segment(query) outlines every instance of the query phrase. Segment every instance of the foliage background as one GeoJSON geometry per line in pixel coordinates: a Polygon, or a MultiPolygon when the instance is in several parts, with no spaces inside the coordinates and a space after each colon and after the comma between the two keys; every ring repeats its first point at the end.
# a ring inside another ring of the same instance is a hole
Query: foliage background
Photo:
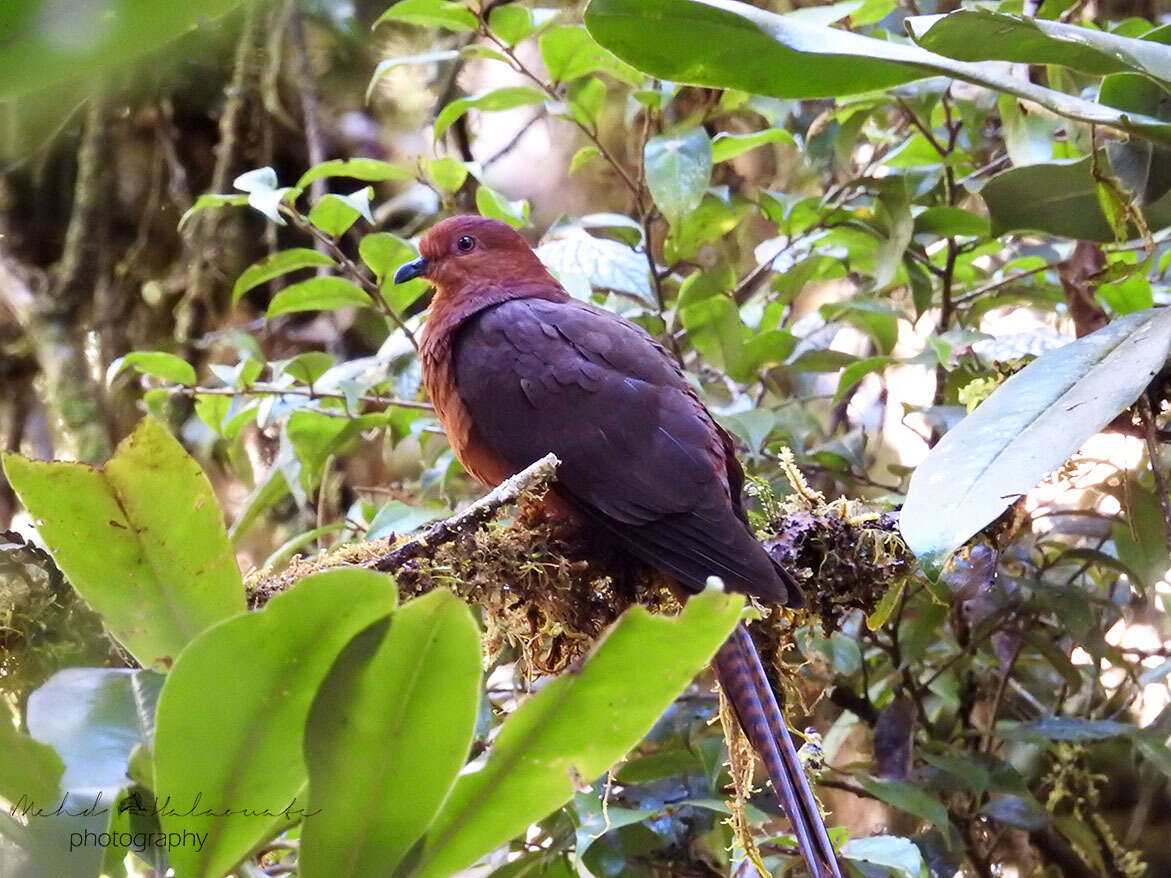
{"type": "MultiPolygon", "coordinates": [[[[173,4],[157,19],[130,2],[62,7],[25,0],[10,7],[0,61],[0,427],[5,451],[101,464],[147,412],[166,425],[208,473],[242,571],[280,569],[292,557],[413,530],[480,493],[454,461],[420,391],[409,331],[418,332],[425,287],[382,283],[413,251],[409,240],[445,214],[481,211],[523,228],[570,289],[643,324],[680,357],[710,406],[741,442],[759,526],[768,533],[803,504],[783,466],[787,447],[812,490],[889,507],[905,499],[911,475],[942,436],[1031,358],[1124,316],[1167,302],[1168,71],[1159,4],[1001,3],[1007,21],[967,11],[938,23],[917,17],[956,7],[869,0],[808,7],[783,20],[840,55],[781,54],[785,32],[723,31],[683,0],[554,5],[296,0],[173,4]],[[944,65],[925,72],[851,56],[850,32],[903,46],[908,28],[944,65]],[[1131,42],[1076,45],[1032,21],[1072,24],[1131,42]]],[[[1118,370],[1082,374],[1107,397],[1103,432],[1079,411],[1049,429],[1085,439],[1078,454],[1035,488],[1002,460],[996,496],[1023,497],[937,582],[920,577],[859,608],[838,612],[832,632],[809,619],[779,658],[793,719],[820,732],[823,801],[852,838],[893,837],[851,868],[938,874],[1161,874],[1167,868],[1169,676],[1165,414],[1159,386],[1130,414],[1118,370]]],[[[750,874],[725,819],[726,749],[704,681],[687,690],[610,781],[604,819],[597,784],[517,839],[479,874],[750,874]]],[[[0,687],[19,727],[31,731],[29,696],[62,668],[132,665],[48,558],[31,547],[30,515],[0,483],[0,524],[14,529],[0,548],[0,687]]],[[[491,666],[477,741],[514,709],[532,665],[506,636],[491,666]]],[[[779,872],[792,859],[774,803],[762,792],[748,815],[766,867],[779,872]]],[[[944,485],[919,497],[920,508],[948,523],[970,512],[944,485]]],[[[947,473],[991,439],[965,435],[947,473]]],[[[283,847],[260,861],[270,871],[290,864],[283,847]]],[[[956,546],[989,522],[971,521],[956,546]]]]}

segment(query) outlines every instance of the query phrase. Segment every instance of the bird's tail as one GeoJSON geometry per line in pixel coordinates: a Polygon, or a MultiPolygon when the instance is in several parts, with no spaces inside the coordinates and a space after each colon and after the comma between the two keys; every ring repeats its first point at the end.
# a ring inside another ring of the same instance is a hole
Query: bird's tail
{"type": "Polygon", "coordinates": [[[818,805],[805,774],[792,739],[750,634],[742,623],[717,652],[714,662],[720,683],[732,705],[738,721],[753,748],[762,759],[775,791],[794,830],[800,850],[814,878],[841,878],[841,872],[818,805]]]}

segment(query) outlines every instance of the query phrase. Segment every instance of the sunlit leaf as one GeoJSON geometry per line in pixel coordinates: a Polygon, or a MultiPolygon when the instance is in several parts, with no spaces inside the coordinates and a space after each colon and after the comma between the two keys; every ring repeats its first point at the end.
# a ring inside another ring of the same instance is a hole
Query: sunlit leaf
{"type": "Polygon", "coordinates": [[[711,589],[691,598],[679,618],[652,616],[640,607],[631,608],[614,625],[579,671],[558,677],[509,717],[492,745],[487,762],[478,771],[462,775],[429,830],[414,873],[421,877],[451,876],[573,797],[575,776],[594,779],[638,742],[675,696],[708,661],[738,621],[742,598],[711,589]],[[628,673],[634,667],[642,669],[638,675],[628,673]]]}
{"type": "Polygon", "coordinates": [[[354,635],[393,610],[395,591],[390,578],[367,570],[329,570],[303,579],[290,590],[273,598],[262,611],[241,615],[211,629],[185,649],[168,676],[159,700],[154,748],[154,776],[158,789],[170,797],[172,812],[160,815],[166,831],[207,833],[204,845],[171,848],[170,855],[179,875],[224,874],[255,846],[305,815],[307,774],[302,755],[303,731],[315,693],[337,656],[354,635]]]}
{"type": "Polygon", "coordinates": [[[120,446],[102,470],[76,463],[34,461],[12,454],[4,456],[4,469],[11,485],[38,524],[38,532],[61,570],[87,602],[102,615],[106,626],[143,666],[166,667],[186,644],[209,626],[244,610],[243,586],[212,488],[202,470],[162,425],[147,417],[120,446]]]}
{"type": "Polygon", "coordinates": [[[295,248],[276,252],[254,264],[241,273],[233,288],[233,302],[237,302],[248,291],[272,279],[297,270],[309,267],[331,267],[335,264],[332,258],[325,254],[309,248],[295,248]]]}
{"type": "Polygon", "coordinates": [[[392,622],[378,622],[355,637],[335,661],[310,710],[304,746],[309,775],[309,816],[304,823],[299,869],[306,876],[360,876],[391,873],[435,816],[464,762],[473,735],[480,684],[480,632],[466,605],[443,589],[415,599],[395,611],[392,622]]]}
{"type": "Polygon", "coordinates": [[[997,388],[991,396],[940,441],[914,473],[900,520],[902,534],[927,571],[937,572],[950,553],[1063,462],[1087,440],[1133,402],[1166,361],[1171,347],[1171,309],[1153,309],[1121,317],[1095,333],[1046,353],[997,388]]]}

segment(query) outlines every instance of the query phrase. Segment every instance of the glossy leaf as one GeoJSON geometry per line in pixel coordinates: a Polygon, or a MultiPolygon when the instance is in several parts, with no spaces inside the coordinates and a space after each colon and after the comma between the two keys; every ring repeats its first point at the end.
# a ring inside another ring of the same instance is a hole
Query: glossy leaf
{"type": "Polygon", "coordinates": [[[196,384],[196,373],[191,364],[176,355],[160,351],[134,351],[114,360],[107,369],[106,382],[109,386],[116,377],[128,368],[132,368],[141,373],[151,375],[172,383],[190,385],[196,384]]]}
{"type": "MultiPolygon", "coordinates": [[[[980,193],[988,208],[992,222],[992,235],[998,236],[1014,232],[1043,232],[1075,239],[1108,242],[1115,241],[1115,233],[1103,212],[1098,195],[1098,184],[1092,175],[1091,159],[1087,158],[1071,162],[1059,162],[1015,168],[998,174],[987,183],[980,193]]],[[[1148,225],[1157,230],[1171,224],[1171,195],[1143,209],[1148,225]]]]}
{"type": "Polygon", "coordinates": [[[400,0],[389,7],[375,23],[376,25],[388,21],[402,22],[427,27],[437,27],[459,32],[475,30],[477,23],[476,18],[464,3],[451,0],[400,0]]]}
{"type": "Polygon", "coordinates": [[[331,267],[336,264],[328,255],[309,248],[294,248],[287,250],[279,251],[255,263],[241,273],[233,287],[232,299],[234,303],[250,290],[272,279],[297,270],[310,267],[331,267]]]}
{"type": "Polygon", "coordinates": [[[314,166],[299,179],[296,185],[298,189],[306,189],[316,180],[335,177],[346,177],[367,182],[400,181],[413,179],[413,174],[406,169],[394,164],[376,159],[360,157],[351,159],[326,161],[314,166]]]}
{"type": "Polygon", "coordinates": [[[1133,402],[1166,361],[1171,348],[1171,309],[1153,309],[1123,316],[1097,332],[1046,353],[997,388],[992,395],[956,427],[949,431],[914,472],[900,520],[902,534],[927,571],[936,574],[949,554],[1062,463],[1087,440],[1133,402]]]}
{"type": "Polygon", "coordinates": [[[318,310],[330,310],[343,307],[368,307],[372,304],[369,296],[360,288],[350,281],[339,277],[319,277],[293,284],[278,293],[272,300],[266,313],[269,319],[284,314],[303,311],[318,310]]]}
{"type": "Polygon", "coordinates": [[[597,73],[605,73],[629,85],[641,85],[643,78],[639,72],[613,55],[609,50],[599,45],[584,27],[568,25],[552,28],[540,36],[539,45],[543,61],[553,82],[562,82],[597,73]]]}
{"type": "Polygon", "coordinates": [[[555,679],[509,717],[494,742],[487,761],[479,771],[462,775],[429,830],[413,874],[433,877],[453,875],[572,798],[575,790],[571,775],[594,779],[633,747],[677,694],[707,662],[738,621],[742,598],[711,589],[691,598],[679,618],[655,617],[639,607],[629,609],[604,637],[581,669],[555,679]]]}
{"type": "Polygon", "coordinates": [[[434,125],[434,139],[439,140],[451,125],[470,110],[474,109],[483,112],[494,112],[507,110],[522,106],[543,103],[547,98],[544,92],[527,86],[510,86],[489,91],[473,97],[456,99],[445,105],[436,118],[434,125]]]}
{"type": "Polygon", "coordinates": [[[530,211],[529,202],[523,200],[511,201],[499,192],[482,184],[476,191],[476,204],[478,212],[483,216],[505,222],[515,228],[523,228],[532,224],[529,219],[530,211]]]}
{"type": "Polygon", "coordinates": [[[354,635],[393,610],[395,591],[390,578],[366,570],[342,569],[314,574],[271,600],[262,611],[239,616],[209,630],[180,655],[166,681],[159,700],[154,748],[154,776],[158,790],[168,796],[174,812],[161,815],[164,830],[208,833],[205,845],[174,848],[169,852],[179,876],[220,875],[230,870],[249,850],[305,814],[305,788],[307,776],[302,754],[303,732],[313,698],[335,659],[354,635]],[[222,814],[225,809],[249,809],[253,814],[222,814]],[[201,816],[202,809],[216,816],[201,816]],[[196,803],[195,814],[186,813],[196,803]]]}
{"type": "Polygon", "coordinates": [[[872,91],[936,75],[952,77],[1030,100],[1064,117],[1115,127],[1171,145],[1171,125],[1149,117],[1120,112],[995,71],[987,65],[958,61],[916,46],[866,37],[843,29],[813,25],[730,0],[591,0],[585,21],[595,40],[641,71],[672,82],[733,89],[780,98],[834,97],[872,91]]]}
{"type": "Polygon", "coordinates": [[[647,184],[657,206],[672,226],[679,225],[686,214],[698,206],[709,184],[713,163],[713,150],[710,138],[702,127],[695,127],[682,132],[654,137],[647,142],[644,157],[647,184]]]}
{"type": "Polygon", "coordinates": [[[34,461],[9,453],[3,460],[10,484],[38,524],[38,532],[58,565],[85,600],[101,614],[111,633],[145,666],[166,667],[185,645],[207,627],[244,610],[243,586],[211,485],[199,467],[162,425],[147,417],[120,446],[102,470],[76,463],[34,461]]]}
{"type": "Polygon", "coordinates": [[[730,160],[760,146],[773,143],[781,143],[794,144],[795,140],[788,131],[778,128],[774,128],[746,134],[733,134],[726,132],[721,132],[712,141],[712,159],[714,163],[718,163],[730,160]]]}
{"type": "Polygon", "coordinates": [[[334,663],[311,708],[305,738],[305,757],[310,779],[309,813],[303,828],[300,872],[308,878],[390,874],[434,817],[464,762],[474,731],[480,687],[480,641],[478,628],[466,605],[446,590],[438,590],[414,600],[395,611],[391,620],[376,623],[353,639],[334,663]]]}
{"type": "Polygon", "coordinates": [[[1171,82],[1171,49],[1158,43],[1120,36],[1093,28],[1035,18],[1029,18],[981,9],[961,9],[946,15],[913,16],[906,20],[906,28],[919,45],[933,52],[963,61],[999,60],[1030,64],[1049,64],[1065,66],[1095,75],[1125,72],[1138,72],[1171,82]]]}

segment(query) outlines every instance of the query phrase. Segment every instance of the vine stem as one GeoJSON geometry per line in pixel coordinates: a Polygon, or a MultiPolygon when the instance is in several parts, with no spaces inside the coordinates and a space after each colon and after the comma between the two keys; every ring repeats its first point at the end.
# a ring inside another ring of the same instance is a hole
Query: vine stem
{"type": "MultiPolygon", "coordinates": [[[[170,385],[167,389],[187,397],[204,396],[296,396],[314,399],[333,399],[347,401],[347,397],[343,394],[330,392],[319,392],[311,389],[291,388],[282,388],[255,385],[243,389],[223,387],[206,387],[187,385],[170,385]]],[[[376,395],[362,395],[353,398],[365,403],[371,404],[393,406],[429,411],[434,411],[432,404],[419,401],[376,395]]]]}
{"type": "Polygon", "coordinates": [[[326,249],[329,256],[353,279],[357,282],[375,304],[405,335],[413,347],[417,350],[419,346],[416,338],[403,319],[386,301],[376,280],[368,275],[364,269],[355,262],[344,252],[335,238],[318,229],[296,210],[290,206],[282,204],[280,208],[281,213],[290,219],[295,227],[309,234],[326,249]]]}

